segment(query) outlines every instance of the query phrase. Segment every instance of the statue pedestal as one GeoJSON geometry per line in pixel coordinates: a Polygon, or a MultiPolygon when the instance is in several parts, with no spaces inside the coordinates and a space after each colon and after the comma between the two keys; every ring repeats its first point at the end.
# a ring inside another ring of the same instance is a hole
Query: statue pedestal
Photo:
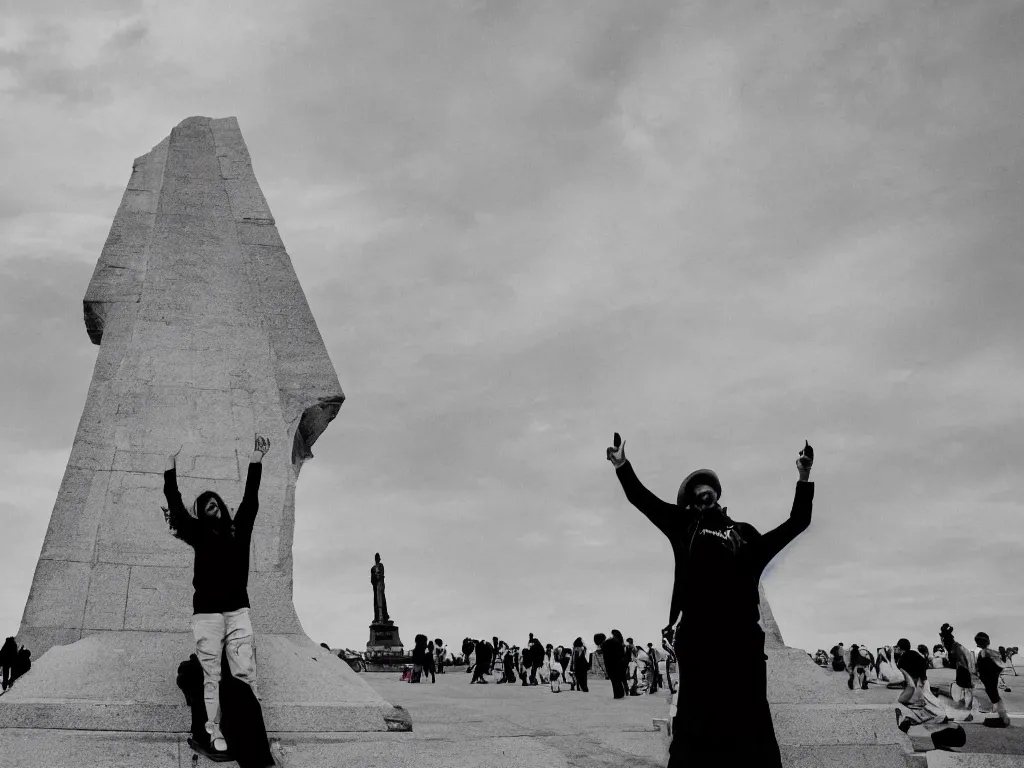
{"type": "Polygon", "coordinates": [[[398,627],[392,621],[371,623],[369,639],[366,647],[365,660],[365,668],[367,672],[389,672],[396,671],[401,672],[406,664],[411,663],[410,658],[405,655],[403,643],[400,639],[398,627]]]}

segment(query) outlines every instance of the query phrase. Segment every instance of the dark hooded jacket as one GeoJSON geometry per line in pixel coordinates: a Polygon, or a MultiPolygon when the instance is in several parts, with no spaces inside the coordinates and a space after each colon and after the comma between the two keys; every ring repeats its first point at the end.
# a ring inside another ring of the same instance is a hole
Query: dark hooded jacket
{"type": "MultiPolygon", "coordinates": [[[[763,570],[775,556],[810,524],[814,483],[798,481],[789,519],[771,531],[761,535],[751,524],[733,521],[721,506],[701,513],[689,505],[671,504],[660,499],[643,486],[628,460],[616,472],[628,500],[665,534],[672,546],[675,560],[675,572],[669,620],[671,626],[682,613],[683,619],[682,635],[687,636],[687,627],[712,626],[717,630],[740,634],[757,632],[760,618],[758,584],[763,570]]],[[[685,501],[688,497],[685,489],[681,487],[678,500],[685,501]]]]}
{"type": "Polygon", "coordinates": [[[164,473],[164,493],[168,503],[167,520],[175,536],[192,546],[195,551],[193,613],[222,613],[250,607],[247,586],[251,538],[258,507],[258,493],[262,471],[262,463],[250,463],[243,498],[233,519],[229,518],[227,510],[222,507],[220,520],[214,521],[200,520],[190,515],[184,506],[176,481],[176,469],[171,469],[164,473]]]}

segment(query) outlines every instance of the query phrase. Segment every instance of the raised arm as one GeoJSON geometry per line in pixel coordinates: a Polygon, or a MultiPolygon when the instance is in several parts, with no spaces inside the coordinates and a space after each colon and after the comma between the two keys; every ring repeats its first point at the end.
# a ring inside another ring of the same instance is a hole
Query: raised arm
{"type": "Polygon", "coordinates": [[[169,525],[174,536],[187,543],[194,546],[198,538],[199,522],[189,514],[185,508],[177,485],[176,474],[176,459],[181,450],[180,447],[178,452],[169,456],[165,466],[164,479],[164,494],[169,507],[164,508],[165,518],[169,525]]]}
{"type": "Polygon", "coordinates": [[[258,510],[258,494],[262,473],[262,459],[270,447],[269,439],[256,434],[255,447],[250,460],[243,497],[235,516],[235,525],[253,526],[258,510]]]}
{"type": "Polygon", "coordinates": [[[754,566],[758,576],[775,556],[810,525],[814,492],[814,484],[808,480],[813,460],[813,448],[805,442],[805,449],[801,451],[797,463],[799,477],[789,518],[776,528],[763,534],[754,545],[755,557],[754,566]]]}
{"type": "Polygon", "coordinates": [[[606,456],[615,468],[617,476],[622,486],[628,501],[639,510],[664,533],[669,536],[673,521],[681,512],[678,506],[661,500],[646,488],[637,477],[630,463],[624,454],[624,443],[617,432],[614,436],[614,446],[607,449],[606,456]]]}

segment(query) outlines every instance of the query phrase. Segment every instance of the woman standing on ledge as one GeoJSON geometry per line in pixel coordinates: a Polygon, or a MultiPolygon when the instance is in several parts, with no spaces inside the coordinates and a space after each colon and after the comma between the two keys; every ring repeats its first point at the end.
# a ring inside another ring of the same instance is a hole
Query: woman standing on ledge
{"type": "Polygon", "coordinates": [[[248,684],[256,694],[256,675],[253,651],[253,632],[249,612],[250,606],[247,588],[251,536],[258,508],[258,493],[262,471],[262,459],[271,446],[268,439],[256,434],[242,501],[233,517],[217,492],[207,490],[200,494],[193,505],[195,518],[185,508],[177,485],[176,460],[181,448],[168,458],[164,476],[164,493],[168,503],[165,516],[174,536],[189,544],[195,551],[194,569],[193,626],[197,655],[204,674],[204,700],[207,716],[206,730],[209,737],[209,744],[193,745],[213,755],[226,753],[227,745],[220,728],[221,717],[219,693],[221,674],[222,654],[225,650],[231,675],[248,684]]]}
{"type": "Polygon", "coordinates": [[[782,764],[767,697],[765,635],[760,625],[758,582],[765,566],[789,543],[810,525],[814,486],[809,480],[814,450],[806,443],[796,462],[799,478],[789,519],[762,536],[751,524],[733,521],[718,503],[723,489],[716,474],[707,468],[691,473],[680,486],[675,505],[661,500],[642,485],[624,454],[624,443],[616,432],[613,446],[605,450],[629,501],[669,538],[675,557],[675,577],[667,631],[681,619],[674,643],[680,676],[679,695],[668,768],[742,764],[738,760],[763,768],[781,768],[782,764]],[[709,643],[737,650],[738,663],[730,669],[729,712],[710,711],[695,692],[710,691],[721,685],[721,669],[700,660],[700,651],[709,643]],[[737,739],[736,726],[740,718],[743,722],[743,737],[737,739]]]}

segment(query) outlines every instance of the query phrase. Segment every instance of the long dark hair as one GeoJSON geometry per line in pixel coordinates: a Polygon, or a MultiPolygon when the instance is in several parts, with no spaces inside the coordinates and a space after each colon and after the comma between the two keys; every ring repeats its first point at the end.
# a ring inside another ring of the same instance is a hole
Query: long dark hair
{"type": "Polygon", "coordinates": [[[224,529],[231,524],[230,516],[226,505],[222,498],[214,491],[207,490],[203,492],[197,497],[194,509],[199,520],[218,529],[224,529]],[[206,517],[203,511],[211,498],[215,501],[219,508],[221,513],[219,521],[215,520],[211,520],[206,517]]]}

